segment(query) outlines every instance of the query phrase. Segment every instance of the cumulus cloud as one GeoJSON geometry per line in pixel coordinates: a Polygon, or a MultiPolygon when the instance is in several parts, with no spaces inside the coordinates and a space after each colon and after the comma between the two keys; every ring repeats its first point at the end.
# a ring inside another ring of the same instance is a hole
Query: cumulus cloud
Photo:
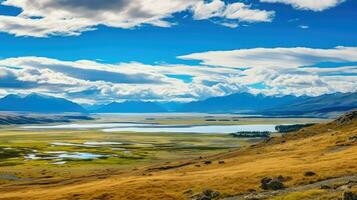
{"type": "Polygon", "coordinates": [[[8,69],[2,68],[0,68],[0,86],[3,88],[21,89],[24,88],[32,88],[36,87],[37,84],[32,82],[24,81],[19,80],[17,75],[15,73],[8,69]]]}
{"type": "Polygon", "coordinates": [[[243,69],[239,75],[233,78],[235,83],[248,86],[255,84],[261,84],[267,87],[262,89],[250,88],[250,92],[261,92],[267,94],[317,95],[329,92],[349,92],[356,91],[357,86],[356,77],[356,66],[326,67],[316,67],[315,64],[330,62],[338,63],[353,62],[357,61],[357,47],[337,47],[329,49],[318,49],[298,47],[296,48],[265,48],[243,49],[228,51],[214,51],[191,54],[177,57],[188,60],[196,60],[201,61],[201,64],[219,68],[243,69]]]}
{"type": "Polygon", "coordinates": [[[303,10],[322,11],[336,6],[341,3],[345,1],[346,0],[260,0],[261,2],[276,3],[282,3],[292,5],[294,8],[303,10]]]}
{"type": "Polygon", "coordinates": [[[76,79],[65,75],[59,72],[54,71],[49,69],[41,69],[30,67],[8,67],[0,64],[0,88],[24,89],[28,89],[39,88],[53,90],[58,90],[62,91],[62,88],[80,87],[87,84],[88,82],[80,79],[76,79]]]}
{"type": "Polygon", "coordinates": [[[11,58],[0,61],[0,64],[8,66],[19,66],[27,68],[48,69],[53,70],[74,78],[81,79],[89,81],[105,81],[115,83],[133,83],[137,84],[154,83],[163,83],[166,81],[168,81],[166,77],[156,73],[145,72],[140,70],[123,68],[114,65],[106,64],[101,64],[93,61],[81,60],[73,62],[63,61],[52,59],[40,57],[23,57],[19,58],[11,58]]]}
{"type": "Polygon", "coordinates": [[[169,27],[176,23],[169,20],[174,14],[186,11],[193,13],[194,19],[199,20],[214,18],[233,20],[235,24],[240,21],[251,22],[270,22],[275,12],[256,9],[252,9],[250,5],[239,3],[227,4],[221,0],[206,1],[202,0],[162,0],[158,1],[154,0],[107,0],[105,1],[99,0],[6,0],[1,3],[2,5],[16,7],[22,10],[20,14],[16,16],[10,16],[0,15],[0,31],[20,36],[47,37],[51,35],[78,35],[85,31],[93,30],[99,25],[125,29],[137,27],[145,24],[160,27],[169,27]]]}
{"type": "Polygon", "coordinates": [[[239,77],[240,70],[230,69],[220,69],[211,67],[201,66],[175,65],[171,64],[159,65],[148,65],[136,62],[129,63],[107,64],[87,60],[71,61],[64,61],[41,57],[20,57],[0,60],[0,69],[7,69],[6,73],[1,70],[0,77],[9,77],[1,79],[6,83],[0,82],[0,88],[10,88],[10,82],[13,88],[16,82],[17,91],[25,89],[25,82],[28,87],[28,92],[39,91],[48,94],[54,91],[57,93],[62,93],[68,98],[82,102],[108,102],[116,100],[176,100],[185,101],[204,98],[212,96],[223,95],[230,90],[232,92],[236,86],[231,86],[223,83],[224,77],[235,74],[239,77]],[[172,78],[171,75],[185,75],[193,77],[192,81],[186,82],[177,78],[172,78]],[[207,80],[212,79],[211,76],[219,77],[215,84],[211,85],[207,85],[203,80],[207,80]],[[9,81],[10,78],[17,81],[9,81]]]}
{"type": "Polygon", "coordinates": [[[222,18],[228,20],[234,20],[230,22],[223,21],[218,24],[220,24],[232,28],[234,28],[238,26],[239,21],[252,22],[271,22],[274,15],[274,11],[269,11],[254,9],[251,8],[251,6],[240,2],[229,4],[226,5],[223,1],[219,0],[214,0],[211,2],[207,3],[203,1],[199,2],[193,6],[194,19],[200,20],[214,18],[212,17],[217,17],[222,18]]]}
{"type": "Polygon", "coordinates": [[[27,57],[9,58],[0,60],[0,94],[5,94],[17,92],[24,93],[38,92],[51,95],[57,95],[82,103],[107,103],[112,101],[133,100],[180,101],[198,100],[216,96],[221,96],[239,92],[263,93],[270,95],[276,94],[311,95],[317,95],[334,92],[355,92],[357,88],[357,67],[353,63],[357,61],[357,47],[339,47],[328,49],[317,49],[301,48],[267,48],[245,49],[230,51],[219,51],[193,54],[181,57],[185,59],[195,59],[203,61],[201,65],[170,64],[158,64],[150,65],[137,62],[111,64],[88,60],[66,61],[41,57],[27,57]],[[186,76],[190,76],[190,80],[181,80],[186,76]],[[322,62],[327,66],[322,67],[317,64],[322,62]],[[329,66],[328,62],[337,62],[329,66]],[[260,87],[256,88],[257,83],[260,87]]]}

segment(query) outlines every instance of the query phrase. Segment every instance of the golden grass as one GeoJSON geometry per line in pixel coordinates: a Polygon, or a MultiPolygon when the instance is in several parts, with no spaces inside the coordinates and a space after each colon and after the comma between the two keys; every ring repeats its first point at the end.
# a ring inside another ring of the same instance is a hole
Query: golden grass
{"type": "Polygon", "coordinates": [[[302,200],[309,199],[309,200],[313,199],[317,197],[319,197],[323,194],[328,192],[327,191],[320,189],[311,189],[313,190],[309,190],[301,192],[295,192],[282,196],[273,198],[270,200],[302,200]]]}
{"type": "MultiPolygon", "coordinates": [[[[106,199],[188,199],[190,195],[184,192],[190,189],[197,193],[206,188],[217,190],[225,196],[244,193],[251,189],[259,190],[260,179],[266,176],[276,176],[280,175],[292,177],[290,181],[286,182],[287,187],[305,184],[333,177],[355,174],[357,173],[357,144],[349,139],[357,134],[357,122],[342,128],[333,123],[314,126],[306,129],[297,134],[293,134],[286,137],[275,138],[268,142],[244,149],[238,150],[198,159],[190,159],[167,164],[159,164],[154,167],[160,167],[168,165],[173,166],[182,163],[193,163],[182,167],[165,170],[150,170],[153,166],[141,168],[137,170],[118,174],[109,175],[103,179],[97,176],[73,179],[73,183],[64,181],[57,183],[25,185],[6,185],[0,186],[1,195],[0,199],[88,199],[99,198],[106,199]],[[313,171],[318,175],[311,177],[305,177],[303,172],[313,171]],[[213,164],[203,164],[207,160],[211,160],[213,164]],[[218,164],[219,160],[224,160],[226,164],[218,164]]],[[[317,195],[320,191],[314,190],[303,193],[290,194],[287,199],[295,199],[300,196],[304,198],[310,195],[317,195]]]]}

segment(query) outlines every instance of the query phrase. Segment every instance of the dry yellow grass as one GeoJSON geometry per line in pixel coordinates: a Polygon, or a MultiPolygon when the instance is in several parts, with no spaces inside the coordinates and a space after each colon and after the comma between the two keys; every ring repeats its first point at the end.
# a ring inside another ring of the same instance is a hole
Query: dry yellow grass
{"type": "Polygon", "coordinates": [[[103,177],[89,177],[59,182],[51,182],[46,184],[18,185],[0,185],[0,199],[49,199],[157,199],[188,199],[190,195],[184,191],[191,190],[195,193],[207,188],[217,190],[224,196],[235,195],[244,193],[251,189],[259,190],[260,181],[262,177],[283,175],[292,179],[285,183],[288,187],[306,184],[319,180],[353,174],[357,174],[357,145],[355,137],[357,136],[357,120],[348,125],[340,126],[335,123],[322,124],[307,128],[298,133],[275,139],[250,147],[200,159],[179,161],[140,169],[133,171],[110,175],[103,177]],[[316,172],[316,176],[309,177],[303,176],[306,171],[316,172]],[[218,164],[219,160],[224,160],[225,164],[218,164]],[[204,164],[208,159],[213,164],[204,164]],[[162,169],[169,166],[173,168],[164,170],[162,169]],[[185,165],[181,167],[174,166],[185,165]]]}

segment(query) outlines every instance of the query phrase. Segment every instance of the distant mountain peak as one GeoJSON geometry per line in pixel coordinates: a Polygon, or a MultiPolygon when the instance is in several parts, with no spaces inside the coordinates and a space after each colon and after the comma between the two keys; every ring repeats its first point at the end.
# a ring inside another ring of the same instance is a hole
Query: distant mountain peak
{"type": "Polygon", "coordinates": [[[253,94],[246,92],[240,92],[225,96],[215,97],[209,98],[205,100],[187,103],[181,107],[181,111],[186,112],[222,112],[220,113],[228,112],[247,113],[256,112],[268,108],[289,104],[302,99],[302,97],[290,96],[283,96],[279,97],[275,96],[268,96],[264,94],[253,94]]]}
{"type": "Polygon", "coordinates": [[[167,110],[156,102],[144,101],[126,101],[122,102],[113,102],[103,106],[100,108],[94,111],[94,112],[105,113],[156,113],[167,112],[167,110]]]}
{"type": "Polygon", "coordinates": [[[63,98],[58,98],[50,96],[34,93],[29,94],[29,95],[22,97],[18,95],[8,95],[0,100],[0,111],[26,112],[52,113],[71,112],[78,112],[83,113],[87,111],[77,104],[63,98]]]}
{"type": "Polygon", "coordinates": [[[49,96],[41,94],[35,93],[31,93],[26,96],[27,97],[49,97],[49,96]]]}
{"type": "Polygon", "coordinates": [[[38,98],[42,99],[40,98],[45,99],[63,99],[65,98],[60,98],[56,97],[43,94],[35,93],[31,93],[26,96],[24,97],[27,98],[38,98]]]}

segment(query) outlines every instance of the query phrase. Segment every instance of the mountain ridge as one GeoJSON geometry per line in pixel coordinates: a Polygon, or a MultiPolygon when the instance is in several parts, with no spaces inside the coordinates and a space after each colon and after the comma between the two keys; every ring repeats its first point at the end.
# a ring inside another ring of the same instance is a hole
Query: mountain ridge
{"type": "Polygon", "coordinates": [[[295,103],[288,106],[283,106],[278,108],[268,109],[262,112],[265,113],[269,113],[281,115],[286,115],[290,114],[297,115],[312,113],[318,113],[341,112],[346,112],[357,108],[357,92],[352,93],[338,93],[326,94],[315,97],[311,97],[304,100],[305,101],[295,103]]]}
{"type": "Polygon", "coordinates": [[[12,94],[6,96],[0,100],[0,111],[24,112],[47,113],[75,112],[86,113],[87,111],[79,105],[73,102],[63,98],[58,98],[44,95],[40,94],[33,93],[23,97],[18,95],[12,94]]]}
{"type": "Polygon", "coordinates": [[[59,98],[33,93],[24,97],[13,94],[9,94],[0,100],[0,111],[31,112],[51,112],[55,113],[59,112],[79,112],[83,113],[87,112],[94,113],[165,113],[170,112],[172,113],[183,112],[222,113],[257,114],[268,116],[316,116],[323,117],[332,115],[335,116],[342,112],[346,112],[357,108],[357,92],[352,93],[340,93],[324,94],[316,97],[306,96],[297,97],[292,95],[280,96],[268,96],[261,94],[256,95],[248,93],[235,93],[230,95],[210,98],[203,100],[185,103],[173,102],[137,101],[112,102],[105,105],[84,105],[85,108],[73,102],[63,98],[59,98]]]}
{"type": "Polygon", "coordinates": [[[187,112],[198,112],[202,111],[217,112],[244,112],[242,113],[256,112],[257,110],[261,110],[265,108],[272,108],[278,106],[285,105],[299,101],[300,101],[308,97],[297,97],[292,95],[280,96],[268,96],[261,94],[256,95],[248,93],[235,93],[227,96],[215,97],[209,98],[205,100],[192,102],[185,104],[181,110],[187,112]]]}
{"type": "Polygon", "coordinates": [[[113,102],[103,106],[96,110],[95,110],[91,112],[102,113],[156,113],[167,112],[167,110],[158,104],[154,102],[133,101],[126,101],[124,102],[113,102]]]}

